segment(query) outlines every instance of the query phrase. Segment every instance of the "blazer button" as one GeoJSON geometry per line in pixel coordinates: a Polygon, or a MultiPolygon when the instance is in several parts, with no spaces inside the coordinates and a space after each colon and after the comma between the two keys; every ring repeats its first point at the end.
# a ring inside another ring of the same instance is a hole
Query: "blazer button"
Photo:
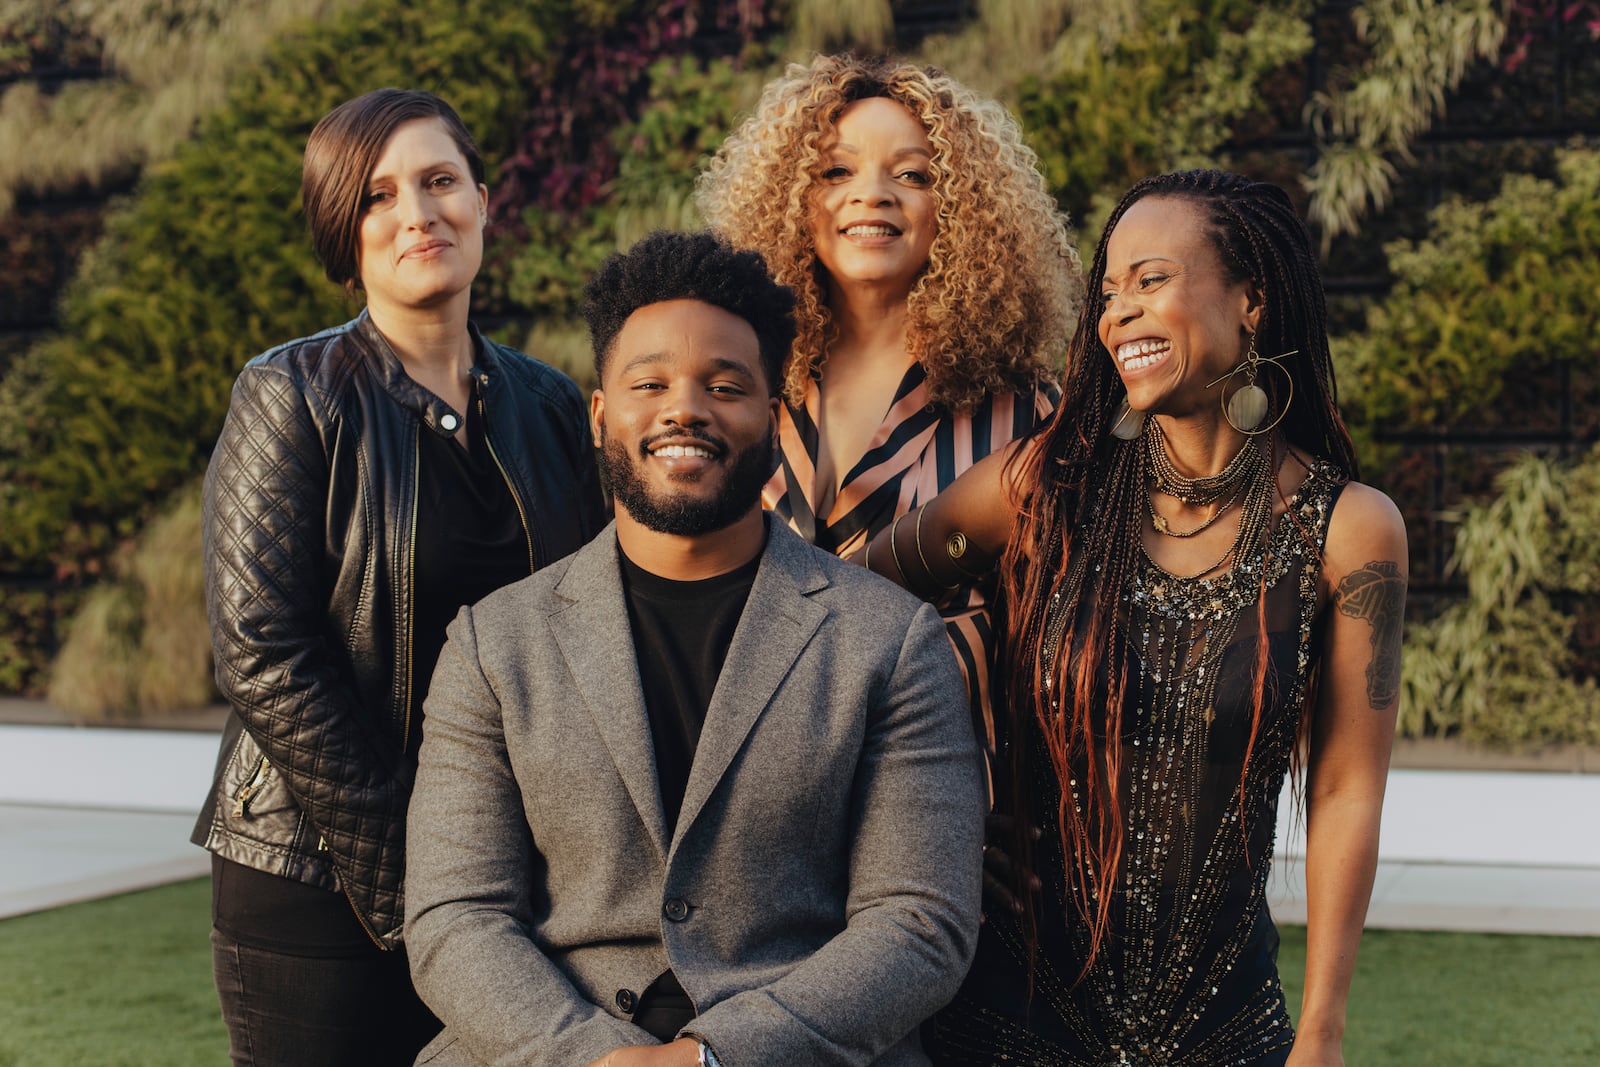
{"type": "Polygon", "coordinates": [[[679,898],[671,898],[666,901],[663,909],[665,917],[672,922],[683,922],[689,915],[689,905],[683,900],[679,898]]]}
{"type": "Polygon", "coordinates": [[[637,995],[632,991],[625,988],[617,991],[615,998],[616,1003],[623,1012],[631,1014],[637,1005],[637,995]]]}

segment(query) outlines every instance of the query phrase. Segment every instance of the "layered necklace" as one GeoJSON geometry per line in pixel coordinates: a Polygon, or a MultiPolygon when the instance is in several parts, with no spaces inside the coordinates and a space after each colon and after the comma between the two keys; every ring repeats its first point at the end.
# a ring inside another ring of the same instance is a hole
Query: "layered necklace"
{"type": "Polygon", "coordinates": [[[1220,473],[1191,479],[1180,473],[1171,460],[1159,419],[1148,419],[1144,432],[1147,478],[1153,491],[1146,493],[1146,503],[1154,529],[1159,535],[1181,539],[1191,538],[1205,531],[1236,506],[1240,508],[1238,532],[1226,552],[1213,564],[1191,578],[1201,578],[1222,568],[1229,560],[1249,556],[1262,542],[1271,523],[1276,476],[1266,452],[1250,437],[1220,473]],[[1176,530],[1155,508],[1153,492],[1159,492],[1192,507],[1217,506],[1213,514],[1198,526],[1187,530],[1176,530]]]}

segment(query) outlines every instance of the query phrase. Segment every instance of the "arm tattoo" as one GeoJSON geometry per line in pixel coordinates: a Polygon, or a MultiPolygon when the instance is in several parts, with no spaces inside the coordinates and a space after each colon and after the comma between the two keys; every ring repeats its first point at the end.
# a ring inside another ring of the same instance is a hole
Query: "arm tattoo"
{"type": "Polygon", "coordinates": [[[1368,699],[1372,710],[1385,710],[1397,701],[1400,679],[1403,615],[1407,581],[1394,561],[1370,561],[1365,567],[1346,576],[1340,583],[1336,596],[1339,609],[1343,615],[1367,620],[1371,626],[1372,657],[1366,671],[1368,699]]]}

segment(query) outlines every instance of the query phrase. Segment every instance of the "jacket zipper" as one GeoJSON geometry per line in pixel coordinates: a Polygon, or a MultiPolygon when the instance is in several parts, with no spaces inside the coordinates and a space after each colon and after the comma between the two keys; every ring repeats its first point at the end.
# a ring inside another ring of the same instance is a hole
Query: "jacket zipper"
{"type": "MultiPolygon", "coordinates": [[[[414,621],[411,617],[415,602],[415,563],[416,535],[420,490],[418,475],[420,468],[420,440],[423,426],[418,422],[413,442],[413,489],[410,530],[408,536],[408,589],[404,621],[406,650],[405,655],[406,666],[402,744],[402,753],[408,752],[414,687],[414,632],[414,621]]],[[[378,949],[388,951],[389,947],[376,935],[367,919],[356,905],[347,887],[343,893],[362,929],[378,949]]],[[[325,836],[319,843],[319,848],[326,847],[325,836]]]]}
{"type": "MultiPolygon", "coordinates": [[[[242,818],[246,816],[249,803],[269,778],[272,767],[264,754],[259,759],[257,767],[249,781],[235,794],[232,814],[234,818],[242,818]]],[[[367,920],[356,907],[346,891],[346,898],[364,931],[379,949],[387,951],[389,947],[376,936],[367,920]]],[[[326,837],[320,837],[317,848],[322,851],[327,850],[326,837]]]]}
{"type": "Polygon", "coordinates": [[[404,620],[406,647],[405,655],[406,669],[402,742],[402,755],[409,750],[409,737],[412,715],[414,680],[414,621],[413,616],[415,608],[415,556],[417,520],[418,516],[421,426],[420,421],[416,427],[412,470],[413,493],[408,551],[408,588],[404,620]]]}
{"type": "Polygon", "coordinates": [[[234,805],[232,811],[232,818],[244,818],[248,812],[248,806],[252,798],[265,783],[270,773],[271,767],[264,754],[259,757],[257,766],[251,777],[234,796],[234,805]]]}
{"type": "Polygon", "coordinates": [[[355,904],[347,889],[343,891],[346,899],[363,930],[379,950],[386,951],[391,951],[390,946],[386,945],[374,932],[368,921],[355,904]]]}
{"type": "Polygon", "coordinates": [[[483,395],[483,389],[488,385],[488,375],[480,371],[479,378],[480,387],[477,398],[480,417],[484,430],[484,439],[491,455],[504,480],[516,506],[528,546],[530,575],[536,570],[536,564],[533,538],[525,509],[518,493],[498,455],[492,443],[483,395]]]}

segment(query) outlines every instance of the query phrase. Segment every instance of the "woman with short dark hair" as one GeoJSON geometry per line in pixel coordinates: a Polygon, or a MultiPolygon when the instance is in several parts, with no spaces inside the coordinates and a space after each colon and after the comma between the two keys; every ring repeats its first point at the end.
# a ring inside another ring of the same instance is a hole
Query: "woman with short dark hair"
{"type": "Polygon", "coordinates": [[[279,346],[251,360],[240,375],[204,484],[205,581],[218,684],[231,706],[214,786],[193,838],[213,853],[213,964],[235,1065],[408,1064],[440,1026],[413,991],[401,941],[404,820],[423,724],[422,703],[447,624],[461,606],[580,547],[604,521],[583,402],[574,384],[557,371],[484,338],[468,319],[471,286],[481,263],[487,204],[482,159],[456,112],[430,93],[383,88],[346,102],[319,121],[306,146],[301,195],[316,254],[333,282],[365,296],[366,309],[349,323],[279,346]]]}

